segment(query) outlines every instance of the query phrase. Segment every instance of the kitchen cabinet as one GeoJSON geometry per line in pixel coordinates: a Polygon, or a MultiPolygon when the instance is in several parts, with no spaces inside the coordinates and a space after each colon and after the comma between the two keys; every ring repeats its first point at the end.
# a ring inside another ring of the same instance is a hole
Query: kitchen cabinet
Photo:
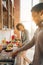
{"type": "Polygon", "coordinates": [[[9,29],[10,29],[14,28],[14,0],[0,0],[0,11],[1,9],[0,14],[0,29],[4,29],[2,28],[6,29],[8,28],[9,29]]]}

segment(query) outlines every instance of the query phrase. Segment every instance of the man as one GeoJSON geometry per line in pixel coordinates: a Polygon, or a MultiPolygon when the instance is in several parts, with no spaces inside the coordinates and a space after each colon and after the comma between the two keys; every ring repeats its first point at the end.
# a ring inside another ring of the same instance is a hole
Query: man
{"type": "Polygon", "coordinates": [[[34,21],[38,27],[38,28],[35,33],[35,34],[30,42],[26,44],[19,49],[11,55],[13,56],[13,57],[19,53],[19,52],[29,49],[33,46],[35,45],[35,52],[33,60],[32,65],[43,65],[43,3],[40,3],[36,5],[32,8],[31,13],[32,11],[32,16],[34,21]]]}
{"type": "MultiPolygon", "coordinates": [[[[21,35],[20,33],[21,39],[21,41],[19,45],[20,47],[26,44],[26,42],[27,44],[29,40],[28,31],[24,28],[23,24],[19,23],[16,25],[17,30],[20,31],[21,35]]],[[[16,58],[17,58],[16,61],[16,65],[21,65],[21,60],[23,55],[24,55],[23,60],[23,64],[25,65],[26,63],[25,59],[24,61],[25,58],[24,58],[26,55],[26,51],[21,52],[20,54],[18,54],[16,58]],[[18,62],[18,60],[19,60],[19,61],[18,62]],[[25,62],[25,63],[24,64],[24,62],[25,62]]]]}

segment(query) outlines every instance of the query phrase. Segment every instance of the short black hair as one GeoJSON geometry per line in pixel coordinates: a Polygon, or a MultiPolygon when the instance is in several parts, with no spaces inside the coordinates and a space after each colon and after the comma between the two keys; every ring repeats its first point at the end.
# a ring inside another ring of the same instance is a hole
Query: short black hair
{"type": "Polygon", "coordinates": [[[35,11],[36,12],[41,12],[43,9],[43,3],[40,3],[38,4],[33,7],[32,6],[31,12],[35,11]]]}
{"type": "Polygon", "coordinates": [[[23,26],[24,28],[23,24],[19,23],[16,25],[17,30],[21,30],[19,28],[19,26],[23,26]]]}

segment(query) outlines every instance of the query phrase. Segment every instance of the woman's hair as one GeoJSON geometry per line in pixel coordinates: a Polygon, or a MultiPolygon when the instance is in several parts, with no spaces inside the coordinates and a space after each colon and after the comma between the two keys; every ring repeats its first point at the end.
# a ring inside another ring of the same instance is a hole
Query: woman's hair
{"type": "Polygon", "coordinates": [[[19,28],[19,26],[23,26],[24,28],[23,24],[19,23],[16,25],[17,30],[21,30],[19,28]]]}
{"type": "Polygon", "coordinates": [[[34,12],[39,12],[43,10],[43,3],[40,3],[38,4],[33,7],[32,6],[31,12],[36,11],[34,12]]]}

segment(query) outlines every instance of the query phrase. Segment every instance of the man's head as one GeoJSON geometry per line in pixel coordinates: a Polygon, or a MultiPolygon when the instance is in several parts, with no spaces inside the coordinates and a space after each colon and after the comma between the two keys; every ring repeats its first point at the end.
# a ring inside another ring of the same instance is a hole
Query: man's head
{"type": "Polygon", "coordinates": [[[38,25],[39,23],[43,21],[43,3],[40,3],[36,5],[31,9],[33,19],[36,24],[38,25]]]}
{"type": "Polygon", "coordinates": [[[22,31],[24,31],[24,28],[23,24],[19,23],[16,25],[17,30],[22,31]]]}

